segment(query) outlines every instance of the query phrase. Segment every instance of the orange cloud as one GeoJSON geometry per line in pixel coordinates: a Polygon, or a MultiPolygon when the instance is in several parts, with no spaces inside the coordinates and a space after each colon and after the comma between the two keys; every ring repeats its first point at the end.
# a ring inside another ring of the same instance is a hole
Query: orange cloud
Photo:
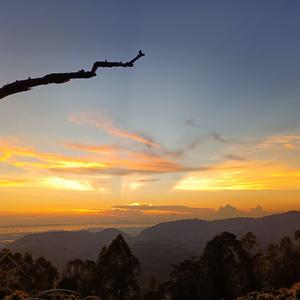
{"type": "Polygon", "coordinates": [[[300,135],[296,135],[289,134],[285,135],[274,135],[266,139],[260,144],[259,143],[258,147],[262,148],[271,149],[269,148],[279,147],[291,150],[300,149],[300,135]]]}
{"type": "Polygon", "coordinates": [[[59,168],[73,168],[90,167],[105,168],[106,164],[102,162],[98,162],[91,159],[87,157],[73,157],[54,153],[42,152],[28,146],[11,144],[11,143],[5,140],[0,140],[0,162],[4,162],[11,165],[18,167],[32,167],[44,169],[59,168]]]}
{"type": "Polygon", "coordinates": [[[107,191],[101,184],[95,187],[95,180],[104,175],[109,179],[113,176],[126,176],[122,181],[122,191],[136,191],[147,185],[139,179],[147,180],[150,174],[168,174],[181,173],[182,178],[174,185],[174,190],[210,191],[215,190],[292,190],[299,189],[300,183],[300,171],[293,155],[287,155],[285,150],[290,144],[296,149],[298,141],[297,135],[269,137],[265,141],[247,150],[243,144],[239,150],[247,151],[247,160],[235,155],[220,156],[226,159],[207,166],[187,166],[162,149],[147,149],[147,151],[134,151],[122,146],[112,145],[97,145],[67,142],[63,145],[70,150],[82,151],[80,155],[76,154],[70,155],[40,151],[32,147],[24,145],[20,142],[4,139],[0,140],[0,161],[5,165],[16,167],[27,174],[20,176],[12,176],[10,180],[5,174],[0,182],[0,186],[26,186],[30,185],[49,188],[60,188],[87,191],[92,190],[107,191]],[[270,147],[279,146],[285,151],[276,151],[280,156],[280,161],[274,157],[269,159],[270,147]],[[30,180],[24,179],[25,175],[30,180]]]}
{"type": "Polygon", "coordinates": [[[205,191],[220,190],[295,190],[299,189],[300,183],[300,170],[290,167],[290,166],[274,162],[272,163],[268,163],[260,161],[254,161],[250,162],[230,162],[230,168],[227,168],[227,163],[226,162],[214,167],[213,169],[201,172],[192,172],[184,177],[175,185],[174,189],[177,190],[205,191]],[[232,168],[234,163],[236,168],[232,168]]]}
{"type": "Polygon", "coordinates": [[[101,154],[102,162],[106,164],[106,168],[99,168],[96,166],[67,168],[63,169],[59,168],[55,168],[56,171],[60,171],[73,172],[78,174],[83,173],[89,173],[93,174],[100,173],[106,173],[124,175],[132,173],[169,173],[190,171],[195,170],[199,170],[200,168],[187,167],[176,162],[175,160],[168,157],[170,155],[163,153],[155,153],[151,151],[147,152],[133,151],[127,148],[113,145],[94,145],[79,143],[65,143],[65,145],[71,149],[91,153],[101,154]]]}
{"type": "MultiPolygon", "coordinates": [[[[75,157],[61,154],[39,151],[35,148],[13,143],[1,139],[0,144],[0,159],[4,164],[16,167],[21,170],[27,172],[25,176],[32,179],[20,180],[16,177],[0,181],[0,186],[13,187],[25,187],[29,186],[34,187],[41,187],[59,189],[66,189],[86,191],[93,190],[105,192],[106,190],[102,185],[96,186],[93,178],[103,175],[115,175],[120,176],[124,175],[145,174],[156,174],[183,172],[195,170],[199,170],[199,168],[193,168],[182,165],[168,158],[163,155],[159,155],[151,152],[147,153],[129,150],[129,149],[106,145],[91,145],[71,143],[63,144],[73,150],[79,150],[88,154],[75,157]],[[67,178],[62,174],[69,174],[67,178]],[[52,176],[53,173],[59,176],[52,176]]],[[[122,190],[127,181],[129,190],[135,190],[139,188],[144,184],[137,182],[141,177],[137,176],[134,181],[124,179],[124,183],[122,183],[122,190]]]]}
{"type": "Polygon", "coordinates": [[[42,176],[38,177],[24,179],[14,178],[0,178],[0,188],[10,188],[14,187],[21,188],[43,188],[60,189],[65,190],[86,191],[90,191],[107,192],[106,188],[100,187],[96,187],[87,180],[76,179],[72,179],[60,177],[46,177],[42,176]]]}
{"type": "Polygon", "coordinates": [[[68,148],[75,150],[83,151],[88,152],[100,154],[112,154],[116,152],[124,149],[124,148],[119,146],[113,145],[94,145],[81,143],[67,142],[63,144],[68,148]]]}
{"type": "Polygon", "coordinates": [[[32,181],[27,179],[9,178],[0,178],[0,187],[23,187],[29,185],[32,181]]]}
{"type": "Polygon", "coordinates": [[[69,121],[75,124],[86,124],[96,128],[104,131],[108,134],[117,137],[132,140],[138,143],[141,143],[154,148],[159,148],[159,145],[149,138],[143,137],[142,135],[124,130],[118,127],[114,124],[113,120],[101,111],[84,111],[86,112],[75,113],[71,113],[68,118],[69,121]]]}

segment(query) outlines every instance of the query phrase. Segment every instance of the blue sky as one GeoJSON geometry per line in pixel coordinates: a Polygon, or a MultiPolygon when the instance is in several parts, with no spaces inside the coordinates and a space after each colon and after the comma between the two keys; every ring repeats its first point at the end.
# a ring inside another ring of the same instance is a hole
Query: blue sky
{"type": "MultiPolygon", "coordinates": [[[[94,61],[104,59],[125,61],[134,57],[140,48],[147,54],[131,69],[114,69],[100,71],[97,77],[87,80],[76,80],[64,85],[38,87],[31,91],[11,96],[1,102],[0,117],[0,138],[21,139],[23,143],[40,151],[70,154],[71,149],[62,149],[61,143],[68,141],[91,144],[127,144],[127,142],[85,125],[76,125],[68,121],[69,114],[77,114],[84,111],[97,111],[111,119],[116,127],[146,136],[154,140],[167,150],[175,150],[189,146],[196,139],[210,139],[176,162],[193,167],[213,164],[228,164],[223,157],[229,154],[248,156],[246,160],[272,160],[273,151],[252,153],[249,149],[270,140],[283,141],[287,145],[286,137],[291,138],[298,146],[300,101],[299,75],[300,71],[299,1],[83,1],[57,1],[45,2],[29,0],[25,1],[2,1],[0,15],[0,55],[1,69],[0,80],[3,84],[30,76],[36,77],[53,72],[65,72],[91,68],[94,61]],[[227,141],[237,141],[239,145],[218,141],[212,133],[227,141]],[[248,146],[240,146],[241,141],[248,146]]],[[[293,163],[293,168],[300,166],[296,153],[283,153],[278,150],[273,162],[282,158],[284,165],[293,163]]],[[[16,165],[3,164],[1,175],[7,177],[7,172],[27,174],[28,170],[15,170],[16,165]]],[[[188,178],[189,174],[170,174],[169,181],[174,177],[188,178]]],[[[153,189],[160,189],[153,180],[153,189]]],[[[8,197],[16,198],[10,190],[8,197]]],[[[195,206],[204,204],[193,201],[195,206]]],[[[131,149],[140,149],[136,144],[131,149]]],[[[183,186],[176,182],[174,186],[183,186]]],[[[209,206],[209,200],[204,203],[209,206]]]]}
{"type": "MultiPolygon", "coordinates": [[[[71,101],[73,107],[80,108],[103,105],[130,125],[140,127],[141,119],[151,133],[161,129],[163,124],[169,123],[180,128],[186,119],[195,118],[203,126],[229,135],[258,134],[270,133],[275,130],[286,130],[296,127],[299,104],[298,98],[299,90],[297,78],[299,74],[299,20],[297,12],[299,7],[298,1],[251,1],[242,3],[238,1],[191,1],[187,3],[180,1],[123,2],[119,1],[54,1],[42,4],[38,1],[3,1],[1,13],[1,61],[2,66],[1,79],[3,83],[30,76],[38,76],[46,73],[89,68],[94,61],[105,58],[112,59],[127,59],[134,55],[139,48],[143,49],[148,55],[135,70],[105,71],[101,77],[88,82],[72,82],[72,87],[64,86],[35,91],[28,95],[18,95],[13,98],[30,98],[26,101],[10,101],[4,108],[42,115],[48,110],[67,110],[71,101]],[[152,122],[154,114],[157,122],[152,122]]],[[[171,130],[167,130],[163,138],[168,138],[171,130]]],[[[21,129],[25,123],[33,123],[22,119],[21,129]]],[[[56,113],[53,118],[64,117],[56,113]]]]}

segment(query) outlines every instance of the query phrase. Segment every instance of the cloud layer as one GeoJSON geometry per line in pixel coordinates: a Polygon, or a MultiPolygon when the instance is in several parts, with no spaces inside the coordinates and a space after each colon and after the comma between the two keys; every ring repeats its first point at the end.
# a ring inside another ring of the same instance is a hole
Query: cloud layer
{"type": "MultiPolygon", "coordinates": [[[[101,111],[86,111],[69,114],[68,120],[74,124],[91,126],[93,130],[98,129],[117,139],[117,143],[109,144],[99,144],[70,141],[63,141],[60,145],[61,149],[55,152],[40,150],[19,139],[5,138],[0,139],[0,161],[5,169],[10,168],[10,172],[0,172],[0,187],[18,187],[39,186],[49,188],[60,188],[87,191],[96,191],[108,192],[110,188],[94,183],[106,177],[106,182],[119,178],[129,186],[126,190],[137,191],[150,185],[155,186],[162,185],[168,181],[168,189],[173,192],[180,191],[258,190],[295,190],[300,188],[300,161],[299,157],[300,143],[300,135],[294,133],[268,136],[260,140],[239,142],[209,130],[206,135],[193,137],[182,143],[178,149],[168,150],[143,134],[123,129],[117,126],[111,117],[101,111]],[[211,140],[222,144],[221,148],[209,148],[211,140]],[[203,165],[202,153],[208,158],[209,162],[203,165]],[[125,140],[131,143],[118,143],[125,140]],[[210,152],[204,154],[203,149],[210,152]]],[[[185,122],[187,126],[199,129],[201,126],[192,119],[185,122]]]]}
{"type": "Polygon", "coordinates": [[[105,132],[109,135],[114,136],[120,138],[131,140],[137,143],[141,143],[150,147],[159,148],[159,145],[149,138],[145,137],[140,134],[133,132],[128,131],[121,128],[116,125],[111,117],[110,117],[102,111],[84,111],[77,113],[70,113],[68,120],[69,121],[75,124],[85,124],[96,128],[105,132]]]}

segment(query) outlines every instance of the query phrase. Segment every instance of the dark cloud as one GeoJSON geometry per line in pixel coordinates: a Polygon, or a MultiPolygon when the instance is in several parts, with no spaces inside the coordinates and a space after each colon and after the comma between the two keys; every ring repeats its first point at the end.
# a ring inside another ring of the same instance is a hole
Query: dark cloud
{"type": "Polygon", "coordinates": [[[207,139],[207,137],[198,137],[187,143],[186,144],[185,146],[179,149],[171,151],[167,150],[164,151],[167,155],[173,158],[179,158],[184,156],[189,152],[196,149],[199,145],[203,144],[207,139]]]}
{"type": "MultiPolygon", "coordinates": [[[[240,142],[232,139],[225,138],[219,133],[215,131],[210,131],[207,135],[207,139],[211,138],[218,142],[226,144],[238,143],[240,142]]],[[[185,121],[185,125],[191,127],[195,128],[199,128],[206,129],[203,127],[199,124],[192,118],[185,121]]]]}
{"type": "Polygon", "coordinates": [[[101,174],[118,175],[143,174],[162,174],[179,173],[183,172],[202,171],[206,171],[212,168],[204,166],[197,167],[179,166],[173,169],[163,168],[159,169],[136,168],[113,168],[91,167],[76,167],[78,168],[66,167],[61,168],[57,167],[52,167],[47,170],[57,173],[80,174],[92,175],[101,174]]]}
{"type": "Polygon", "coordinates": [[[163,212],[168,213],[171,215],[176,215],[177,217],[188,218],[211,219],[220,219],[236,217],[257,217],[262,216],[268,214],[262,209],[261,205],[254,208],[249,211],[240,210],[228,204],[221,207],[217,210],[210,208],[199,208],[177,205],[158,205],[141,204],[137,205],[117,205],[112,208],[114,209],[131,212],[144,212],[151,211],[151,214],[155,215],[155,212],[163,212]]]}
{"type": "Polygon", "coordinates": [[[218,133],[214,131],[211,131],[210,134],[211,137],[217,141],[221,143],[228,144],[232,143],[232,140],[226,139],[218,133]]]}
{"type": "Polygon", "coordinates": [[[198,124],[197,123],[193,118],[191,118],[185,121],[185,125],[188,126],[198,128],[203,128],[198,124]]]}
{"type": "Polygon", "coordinates": [[[245,161],[243,162],[249,161],[245,158],[237,155],[232,154],[228,154],[224,156],[226,157],[225,158],[230,160],[241,161],[245,161]]]}
{"type": "Polygon", "coordinates": [[[144,179],[138,180],[136,181],[142,183],[151,182],[156,182],[161,180],[162,179],[154,178],[152,179],[144,179]]]}
{"type": "Polygon", "coordinates": [[[212,214],[216,211],[215,210],[210,208],[195,208],[186,206],[176,205],[158,205],[160,206],[146,204],[143,204],[139,205],[122,205],[114,206],[114,208],[130,210],[151,211],[151,210],[160,211],[181,212],[185,212],[197,214],[212,214]]]}

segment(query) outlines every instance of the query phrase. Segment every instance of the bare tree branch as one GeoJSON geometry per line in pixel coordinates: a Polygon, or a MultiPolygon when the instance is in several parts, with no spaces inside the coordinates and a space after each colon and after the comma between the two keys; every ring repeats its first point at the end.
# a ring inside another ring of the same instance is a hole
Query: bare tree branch
{"type": "Polygon", "coordinates": [[[35,86],[51,84],[61,84],[69,81],[72,79],[86,79],[91,78],[97,76],[96,72],[98,68],[123,67],[133,67],[135,62],[139,59],[145,55],[141,50],[140,50],[136,56],[131,60],[127,62],[117,62],[101,61],[95,62],[91,70],[92,71],[87,71],[81,70],[77,72],[65,73],[56,73],[48,74],[43,77],[37,78],[29,78],[25,80],[17,81],[3,86],[0,90],[0,99],[1,99],[10,95],[22,92],[31,90],[35,86]]]}

